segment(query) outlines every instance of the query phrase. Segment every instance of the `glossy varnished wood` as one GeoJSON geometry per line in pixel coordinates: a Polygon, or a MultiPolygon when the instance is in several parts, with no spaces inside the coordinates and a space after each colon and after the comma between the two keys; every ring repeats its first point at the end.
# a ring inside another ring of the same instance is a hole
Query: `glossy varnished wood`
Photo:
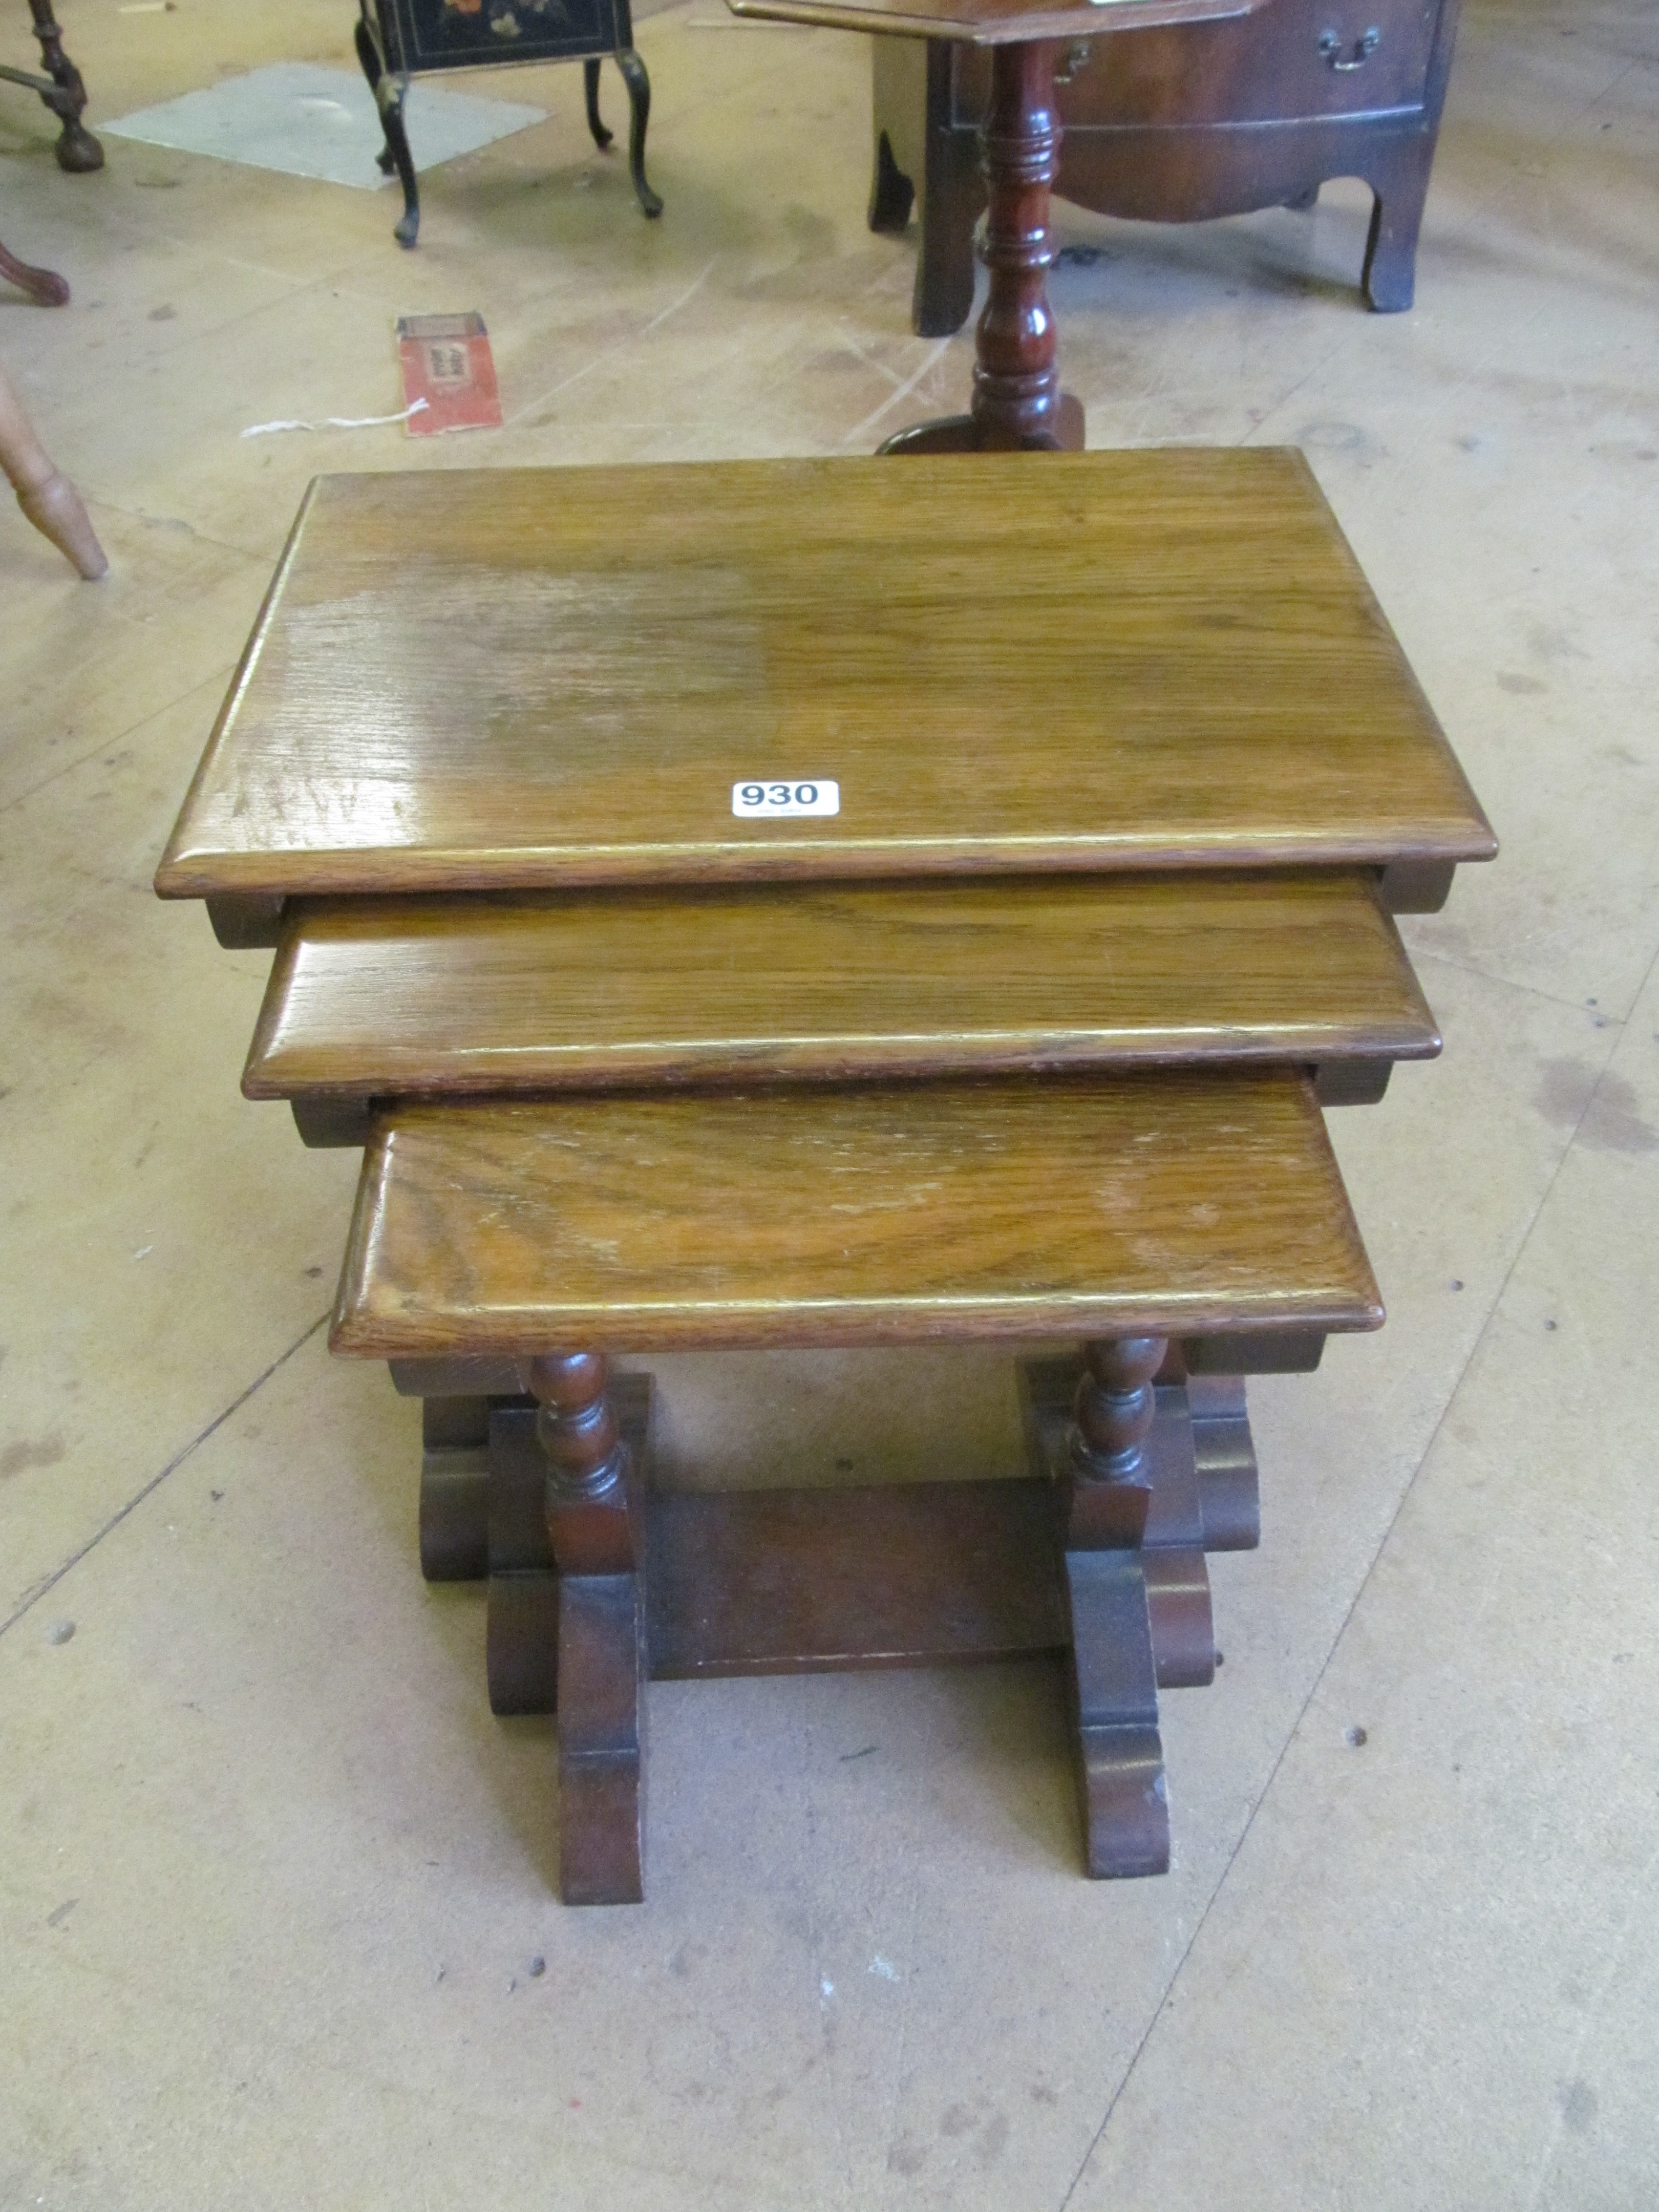
{"type": "Polygon", "coordinates": [[[331,1340],[337,1352],[368,1357],[520,1353],[573,1343],[613,1349],[872,1344],[907,1340],[1378,1325],[1382,1311],[1310,1084],[1294,1073],[1273,1070],[1101,1079],[1002,1079],[977,1085],[636,1095],[516,1103],[410,1105],[381,1115],[366,1157],[331,1340]]]}
{"type": "MultiPolygon", "coordinates": [[[[1217,1661],[1205,1547],[1254,1540],[1254,1468],[1241,1386],[1146,1381],[1154,1348],[1145,1344],[1103,1355],[1118,1380],[1139,1379],[1133,1420],[1150,1489],[1132,1544],[1076,1544],[1066,1435],[1080,1375],[1074,1361],[1025,1362],[1020,1374],[1030,1473],[1028,1478],[712,1494],[636,1493],[641,1574],[574,1572],[559,1560],[558,1479],[550,1486],[545,1407],[501,1406],[488,1414],[489,1681],[495,1712],[559,1712],[561,1891],[568,1902],[618,1903],[641,1895],[646,1680],[896,1667],[1063,1654],[1073,1693],[1086,1864],[1094,1875],[1155,1873],[1167,1859],[1167,1808],[1157,1714],[1158,1690],[1209,1683],[1217,1661]],[[1211,1528],[1215,1450],[1199,1438],[1219,1414],[1242,1432],[1243,1464],[1221,1474],[1224,1508],[1211,1528]]],[[[650,1458],[648,1389],[628,1377],[615,1409],[629,1467],[642,1471],[650,1458]]],[[[583,1363],[526,1363],[530,1379],[558,1385],[562,1422],[596,1379],[583,1363]]],[[[444,1400],[431,1407],[431,1430],[475,1436],[482,1406],[444,1400]]],[[[1097,1380],[1103,1357],[1092,1354],[1081,1381],[1097,1380]]]]}
{"type": "Polygon", "coordinates": [[[1451,860],[1490,856],[1492,833],[1301,456],[1287,450],[1180,451],[795,461],[602,470],[441,471],[325,478],[314,484],[157,878],[171,896],[555,887],[594,882],[1451,860]],[[734,782],[836,778],[842,799],[836,817],[734,819],[734,782]]]}
{"type": "Polygon", "coordinates": [[[737,15],[872,33],[953,40],[986,46],[1094,36],[1108,29],[1166,25],[1249,15],[1264,0],[727,0],[737,15]]]}
{"type": "Polygon", "coordinates": [[[296,902],[289,914],[242,1081],[249,1097],[456,1093],[788,1077],[800,1079],[1223,1060],[1384,1060],[1431,1056],[1440,1042],[1395,928],[1366,876],[1328,873],[1003,878],[946,882],[296,902]]]}
{"type": "MultiPolygon", "coordinates": [[[[1062,1452],[1078,1373],[1074,1361],[1024,1362],[1030,1477],[698,1493],[654,1492],[645,1502],[649,1674],[655,1680],[1004,1660],[1065,1649],[1069,1642],[1053,1469],[1062,1452]]],[[[1214,1655],[1205,1550],[1248,1547],[1254,1540],[1255,1476],[1241,1385],[1232,1384],[1230,1449],[1218,1465],[1214,1418],[1195,1418],[1194,1387],[1159,1387],[1151,1455],[1154,1481],[1142,1545],[1159,1687],[1200,1686],[1212,1679],[1214,1655]]],[[[531,1410],[500,1408],[489,1421],[488,1497],[477,1540],[488,1530],[489,1697],[498,1714],[556,1710],[557,1575],[543,1504],[546,1471],[531,1410]]],[[[623,1377],[617,1410],[642,1463],[648,1448],[643,1377],[623,1377]]]]}

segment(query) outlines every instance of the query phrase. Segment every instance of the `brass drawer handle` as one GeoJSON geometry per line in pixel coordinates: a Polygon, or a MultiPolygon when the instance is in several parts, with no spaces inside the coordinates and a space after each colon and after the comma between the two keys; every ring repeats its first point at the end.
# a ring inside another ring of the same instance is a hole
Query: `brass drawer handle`
{"type": "Polygon", "coordinates": [[[1382,35],[1379,27],[1371,27],[1355,42],[1352,58],[1342,58],[1342,46],[1339,35],[1334,30],[1327,30],[1320,38],[1319,49],[1334,71],[1350,73],[1361,69],[1380,43],[1382,35]]]}

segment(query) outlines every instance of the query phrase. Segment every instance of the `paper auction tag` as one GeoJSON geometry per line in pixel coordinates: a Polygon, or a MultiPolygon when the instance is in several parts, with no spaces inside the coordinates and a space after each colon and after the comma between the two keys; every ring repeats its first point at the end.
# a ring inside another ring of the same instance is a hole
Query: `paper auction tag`
{"type": "Polygon", "coordinates": [[[757,781],[740,781],[732,787],[732,806],[735,817],[764,817],[837,816],[840,808],[839,785],[835,780],[763,782],[757,781]]]}
{"type": "Polygon", "coordinates": [[[409,434],[423,435],[459,429],[502,427],[502,416],[491,349],[483,317],[474,312],[460,314],[400,317],[397,327],[405,401],[410,407],[422,399],[427,404],[409,417],[409,434]]]}

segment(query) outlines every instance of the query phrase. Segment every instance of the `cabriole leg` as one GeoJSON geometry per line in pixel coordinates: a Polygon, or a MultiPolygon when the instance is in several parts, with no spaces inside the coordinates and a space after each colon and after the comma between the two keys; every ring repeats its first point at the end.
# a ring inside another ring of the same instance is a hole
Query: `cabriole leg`
{"type": "Polygon", "coordinates": [[[413,248],[417,240],[420,219],[417,183],[402,112],[408,81],[387,69],[377,31],[368,15],[368,0],[364,0],[364,11],[355,27],[355,41],[360,63],[375,99],[384,135],[384,145],[377,159],[383,173],[390,174],[395,170],[404,191],[404,212],[394,227],[394,236],[404,248],[413,248]]]}
{"type": "Polygon", "coordinates": [[[645,142],[650,107],[650,83],[644,63],[632,48],[617,49],[615,58],[625,80],[630,100],[629,155],[630,175],[638,201],[646,216],[654,218],[662,213],[663,203],[647,180],[644,161],[645,142]]]}
{"type": "Polygon", "coordinates": [[[586,112],[590,132],[597,146],[603,151],[612,143],[612,134],[603,122],[599,104],[601,65],[599,57],[589,57],[583,64],[586,112]]]}

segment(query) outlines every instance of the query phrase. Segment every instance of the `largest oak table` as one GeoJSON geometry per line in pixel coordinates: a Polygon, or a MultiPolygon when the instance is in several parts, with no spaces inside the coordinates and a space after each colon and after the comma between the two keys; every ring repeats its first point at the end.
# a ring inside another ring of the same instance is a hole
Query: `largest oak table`
{"type": "Polygon", "coordinates": [[[1390,1063],[1439,1048],[1389,915],[1443,900],[1457,862],[1489,857],[1492,833],[1304,465],[1294,453],[1180,452],[335,478],[313,487],[160,870],[163,896],[204,898],[227,943],[280,945],[244,1082],[250,1096],[289,1097],[307,1139],[366,1147],[332,1340],[425,1400],[422,1559],[431,1575],[489,1574],[489,1687],[497,1711],[559,1711],[561,1888],[572,1902],[640,1894],[645,1677],[1062,1653],[1070,1669],[1091,1872],[1147,1874],[1168,1863],[1157,1691],[1208,1680],[1215,1663],[1205,1553],[1255,1540],[1255,1468],[1239,1376],[1311,1365],[1328,1331],[1376,1327],[1382,1308],[1325,1133],[1320,1102],[1378,1097],[1390,1063]],[[1046,1351],[1082,1338],[1085,1355],[1026,1362],[1027,1477],[685,1498],[650,1488],[648,1389],[606,1358],[664,1349],[992,1340],[1046,1351]]]}

